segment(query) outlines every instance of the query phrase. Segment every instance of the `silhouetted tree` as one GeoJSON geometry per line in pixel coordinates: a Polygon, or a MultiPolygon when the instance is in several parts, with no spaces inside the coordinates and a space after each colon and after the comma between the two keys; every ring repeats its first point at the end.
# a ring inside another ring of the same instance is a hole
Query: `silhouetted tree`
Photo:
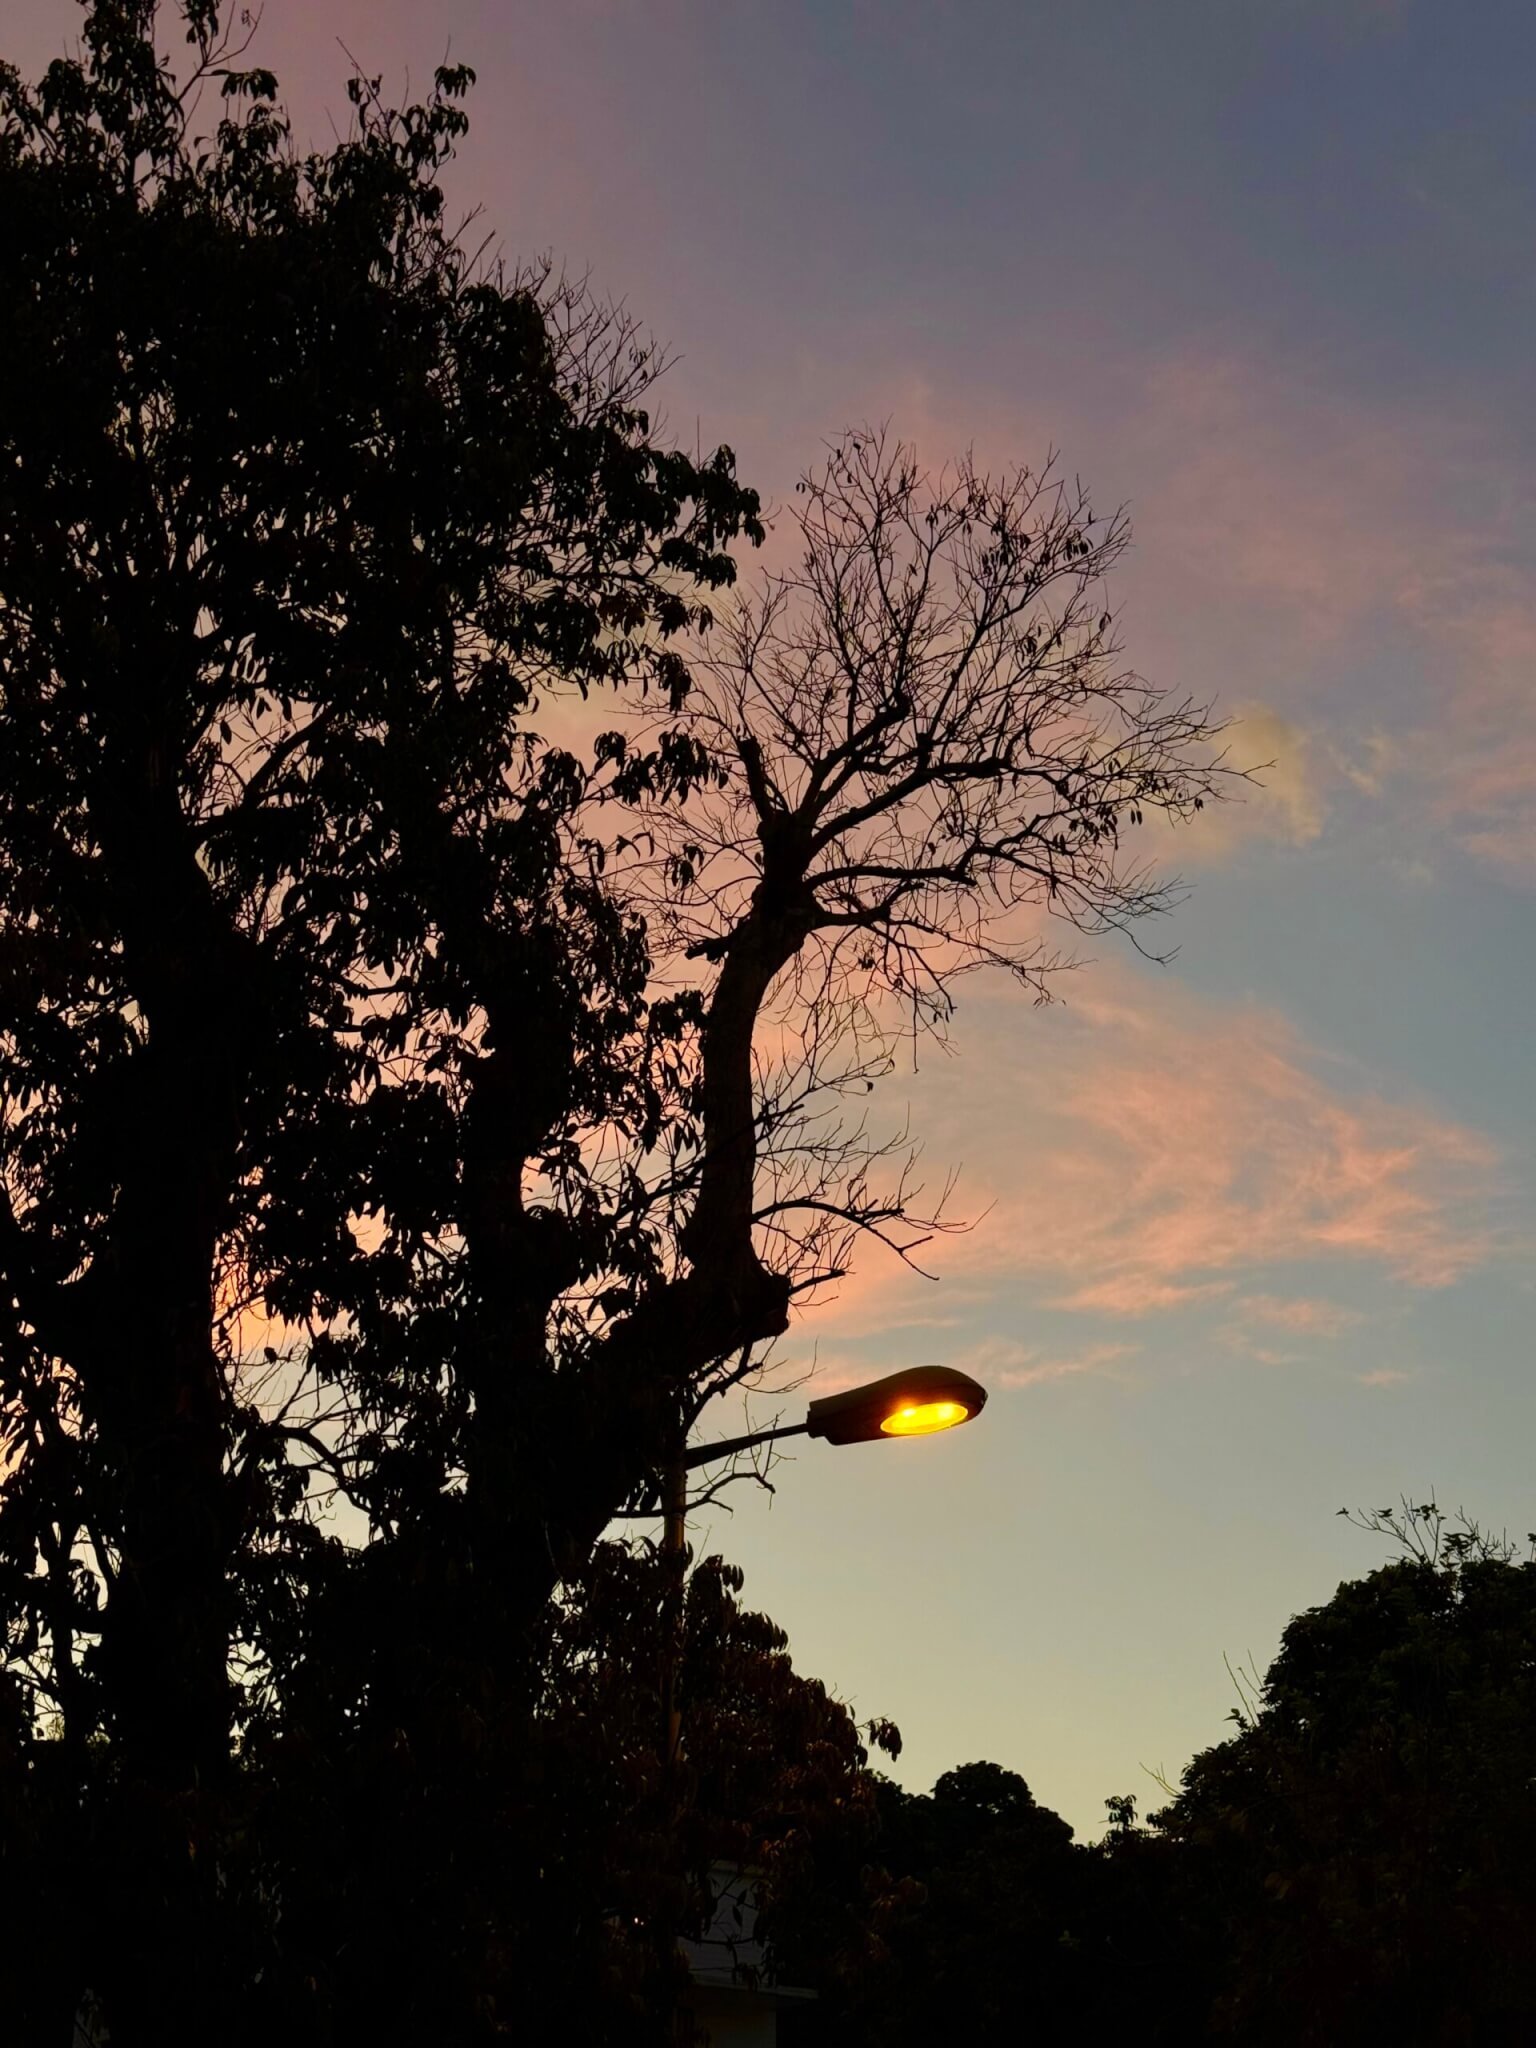
{"type": "Polygon", "coordinates": [[[1071,1827],[1048,1809],[1038,1806],[1023,1778],[992,1763],[975,1763],[944,1774],[929,1795],[908,1795],[887,1784],[880,1789],[881,1832],[874,1851],[891,1876],[917,1881],[924,1896],[888,1927],[889,1963],[869,1980],[858,2021],[864,2039],[901,2048],[950,2036],[977,2042],[1001,2042],[1032,2033],[1043,2039],[1065,2038],[1082,2004],[1081,1957],[1072,1932],[1080,1888],[1071,1827]]]}
{"type": "Polygon", "coordinates": [[[820,1974],[850,1973],[869,1939],[859,1888],[848,1894],[842,1876],[861,1862],[876,1826],[875,1781],[865,1766],[870,1745],[897,1752],[896,1730],[880,1722],[861,1732],[847,1708],[793,1669],[782,1630],[740,1604],[741,1574],[712,1556],[687,1577],[678,1690],[684,1727],[680,1757],[669,1766],[658,1748],[659,1612],[678,1563],[648,1546],[603,1543],[547,1613],[534,1711],[525,1718],[456,1701],[460,1748],[451,1774],[428,1772],[396,1746],[281,1744],[257,1760],[262,1775],[283,1788],[264,1866],[284,1902],[274,1959],[288,1985],[323,1980],[325,2003],[358,2039],[394,2038],[399,2004],[452,2013],[489,1994],[508,2033],[545,2024],[594,2047],[670,2043],[686,1977],[675,1931],[702,1932],[712,1916],[711,1866],[746,1872],[765,1917],[792,1931],[820,1974]],[[512,1845],[537,1842],[548,1863],[543,1884],[530,1888],[512,1845]],[[448,1830],[433,1808],[449,1785],[460,1805],[448,1830]]]}
{"type": "Polygon", "coordinates": [[[1214,1963],[1215,2036],[1255,2044],[1320,2044],[1376,2034],[1437,2045],[1522,2038],[1536,2022],[1531,1945],[1536,1899],[1529,1842],[1536,1819],[1536,1566],[1468,1523],[1450,1524],[1432,1503],[1364,1518],[1404,1544],[1406,1554],[1293,1620],[1237,1735],[1193,1760],[1175,1801],[1154,1822],[1164,1842],[1175,1847],[1198,1933],[1214,1963]]]}
{"type": "Polygon", "coordinates": [[[1165,909],[1177,890],[1125,853],[1121,835],[1151,812],[1184,819],[1221,784],[1206,712],[1160,693],[1123,665],[1102,582],[1129,542],[1125,518],[1096,519],[1082,488],[1025,468],[989,477],[968,457],[936,474],[885,432],[850,432],[801,481],[788,515],[798,560],[734,600],[696,652],[688,724],[719,768],[691,802],[655,822],[665,844],[664,885],[651,900],[653,942],[719,965],[702,1034],[702,1106],[715,1135],[679,1243],[714,1262],[755,1233],[752,1267],[766,1263],[779,1297],[806,1296],[845,1273],[861,1233],[909,1256],[939,1220],[915,1207],[911,1167],[882,1176],[874,1170],[884,1150],[838,1108],[885,1073],[902,1034],[943,1034],[961,977],[990,966],[1042,999],[1064,959],[1051,933],[1126,930],[1165,909]]]}
{"type": "Polygon", "coordinates": [[[873,1148],[825,1107],[884,1065],[890,1000],[941,1022],[957,971],[995,962],[1039,989],[1050,962],[1021,913],[1118,926],[1161,900],[1117,855],[1120,827],[1153,807],[1181,816],[1210,788],[1206,722],[1118,669],[1098,584],[1125,535],[1040,478],[924,477],[903,450],[854,436],[804,490],[804,566],[741,607],[692,697],[681,635],[699,652],[733,539],[762,532],[727,450],[696,462],[657,444],[642,402],[656,365],[627,323],[546,274],[503,276],[446,225],[439,179],[471,75],[445,68],[426,103],[396,111],[354,79],[354,131],[329,153],[295,155],[267,72],[239,68],[212,0],[183,0],[190,80],[158,54],[151,0],[93,0],[79,50],[33,87],[0,72],[0,1024],[5,1046],[0,1225],[7,1802],[52,1860],[6,1880],[32,1955],[38,2039],[95,1994],[119,2043],[219,2034],[326,2038],[358,1950],[285,1976],[281,1868],[327,1853],[330,1823],[300,1801],[317,1768],[376,1802],[436,1888],[431,1912],[375,1925],[380,2030],[466,2040],[506,2030],[554,1863],[532,1835],[498,1836],[509,1875],[480,1893],[492,1836],[464,1848],[490,1764],[515,1775],[536,1708],[553,1602],[709,1397],[742,1377],[863,1229],[914,1248],[910,1183],[876,1186],[873,1148]],[[781,995],[799,1054],[764,1062],[765,1028],[781,995]],[[592,692],[612,692],[616,731],[582,721],[592,692]],[[453,1921],[466,1931],[451,1970],[433,1945],[453,1921]]]}
{"type": "Polygon", "coordinates": [[[908,2048],[952,2037],[992,2048],[1021,2039],[1180,2042],[1199,2037],[1210,1994],[1206,1980],[1189,1981],[1176,1905],[1176,1849],[1133,1827],[1134,1800],[1109,1801],[1115,1822],[1102,1845],[1076,1846],[1070,1825],[1035,1801],[1021,1776],[988,1762],[945,1773],[930,1795],[912,1795],[883,1780],[879,1786],[879,1830],[857,1870],[844,1863],[841,1881],[866,1931],[863,1944],[845,1943],[837,1967],[801,1966],[823,1992],[819,2005],[803,2014],[798,2033],[807,2042],[849,2042],[861,2048],[908,2048]]]}
{"type": "Polygon", "coordinates": [[[981,1763],[947,1774],[927,1797],[879,1784],[879,1832],[869,1844],[829,1852],[846,1911],[864,1924],[864,1944],[843,1943],[844,1970],[805,1966],[824,1999],[803,2017],[803,2039],[893,2048],[956,2037],[986,2048],[1032,2037],[1045,2041],[1235,2042],[1253,2048],[1383,2037],[1431,2045],[1524,2039],[1536,2020],[1530,1953],[1536,1894],[1528,1848],[1536,1818],[1536,1560],[1430,1503],[1356,1518],[1396,1541],[1405,1555],[1291,1621],[1265,1678],[1244,1686],[1236,1734],[1193,1759],[1171,1804],[1143,1825],[1133,1796],[1110,1798],[1103,1840],[1081,1848],[1012,1771],[981,1763]]]}
{"type": "MultiPolygon", "coordinates": [[[[603,1436],[657,1389],[608,1385],[611,1414],[551,1368],[544,1316],[589,1263],[632,1264],[636,1246],[582,1191],[581,1128],[654,1129],[667,1095],[651,1056],[673,1027],[644,1001],[644,934],[568,840],[594,778],[528,726],[544,687],[683,687],[668,640],[733,573],[721,545],[757,518],[725,451],[702,466],[653,443],[639,401],[650,367],[633,337],[548,281],[483,273],[445,226],[437,173],[461,126],[466,70],[442,70],[428,102],[396,113],[355,80],[355,132],[328,155],[294,157],[265,72],[235,70],[212,4],[183,9],[196,77],[180,85],[156,52],[151,4],[89,6],[80,57],[54,64],[36,90],[0,73],[0,981],[4,1004],[3,1390],[8,1472],[0,1521],[9,1666],[77,1771],[87,1895],[50,1899],[121,2042],[227,2029],[248,1900],[216,1843],[242,1796],[232,1739],[266,1709],[274,1661],[316,1652],[296,1608],[325,1559],[295,1447],[354,1495],[402,1545],[448,1513],[513,1621],[530,1624],[580,1531],[579,1557],[612,1497],[603,1436]],[[271,1400],[243,1374],[237,1317],[253,1298],[291,1325],[271,1400]],[[323,1419],[341,1381],[364,1436],[344,1448],[323,1419]],[[521,1177],[543,1163],[570,1200],[531,1207],[521,1177]]],[[[683,742],[607,773],[685,787],[697,766],[683,742]]]]}

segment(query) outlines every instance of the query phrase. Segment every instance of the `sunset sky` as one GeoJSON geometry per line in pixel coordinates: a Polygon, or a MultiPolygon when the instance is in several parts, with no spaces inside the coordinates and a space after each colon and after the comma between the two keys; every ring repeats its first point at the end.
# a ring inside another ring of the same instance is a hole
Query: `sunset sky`
{"type": "MultiPolygon", "coordinates": [[[[965,987],[951,1052],[889,1082],[886,1099],[977,1228],[934,1248],[935,1284],[872,1265],[786,1342],[782,1363],[845,1380],[931,1359],[973,1370],[993,1391],[984,1420],[943,1440],[801,1453],[694,1534],[747,1568],[747,1596],[787,1627],[798,1666],[903,1728],[905,1783],[982,1756],[1006,1764],[1089,1835],[1109,1793],[1160,1799],[1143,1766],[1170,1774],[1225,1732],[1230,1662],[1265,1666],[1286,1618],[1385,1556],[1334,1511],[1430,1494],[1522,1535],[1533,1525],[1532,1229],[1536,1214],[1536,693],[1531,337],[1536,325],[1536,8],[1520,0],[770,0],[268,0],[253,60],[279,72],[303,140],[344,124],[345,46],[400,93],[450,52],[480,74],[454,188],[515,258],[548,249],[634,311],[679,358],[660,393],[674,435],[734,446],[744,476],[780,507],[826,436],[885,419],[935,463],[967,446],[998,467],[1058,450],[1103,506],[1129,505],[1137,541],[1112,590],[1129,659],[1155,682],[1217,701],[1266,787],[1155,846],[1192,892],[1152,941],[1178,954],[1163,968],[1105,941],[1044,1011],[984,982],[965,987]]],[[[9,0],[3,53],[35,72],[76,28],[66,0],[9,0]]]]}

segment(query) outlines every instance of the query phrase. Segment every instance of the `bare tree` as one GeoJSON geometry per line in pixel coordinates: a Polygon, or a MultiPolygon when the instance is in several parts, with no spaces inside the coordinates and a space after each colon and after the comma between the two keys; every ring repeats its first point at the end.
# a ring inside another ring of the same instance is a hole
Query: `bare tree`
{"type": "Polygon", "coordinates": [[[968,457],[935,475],[886,432],[854,432],[801,481],[792,509],[799,559],[740,598],[696,648],[686,722],[718,764],[717,779],[686,806],[649,814],[662,851],[651,925],[667,933],[672,962],[714,966],[699,1043],[699,1146],[678,1245],[692,1269],[758,1266],[779,1304],[841,1275],[864,1232],[909,1258],[939,1223],[942,1200],[926,1207],[903,1140],[877,1142],[847,1104],[889,1071],[900,1031],[944,1035],[961,976],[991,966],[1042,1000],[1066,957],[1052,935],[1138,931],[1178,894],[1127,847],[1126,834],[1152,812],[1183,820],[1212,798],[1225,775],[1217,727],[1204,707],[1160,691],[1125,666],[1103,582],[1129,543],[1125,515],[1097,520],[1082,489],[1045,468],[989,477],[968,457]]]}

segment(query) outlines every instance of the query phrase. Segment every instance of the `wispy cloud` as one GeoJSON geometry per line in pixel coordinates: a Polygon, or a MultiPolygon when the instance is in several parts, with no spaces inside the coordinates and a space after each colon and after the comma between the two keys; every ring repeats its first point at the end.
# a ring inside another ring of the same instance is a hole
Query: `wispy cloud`
{"type": "Polygon", "coordinates": [[[1362,1321],[1361,1311],[1327,1300],[1259,1294],[1243,1296],[1235,1305],[1245,1318],[1309,1336],[1334,1337],[1362,1321]]]}
{"type": "Polygon", "coordinates": [[[1076,417],[1056,393],[1050,408],[1017,404],[1010,394],[949,393],[924,376],[888,377],[873,391],[874,408],[936,460],[973,439],[983,463],[1030,459],[1055,442],[1089,465],[1105,493],[1128,490],[1139,544],[1112,587],[1131,656],[1159,683],[1215,698],[1235,721],[1231,756],[1237,765],[1269,764],[1259,785],[1171,838],[1173,861],[1199,867],[1250,840],[1305,846],[1317,841],[1344,798],[1372,801],[1414,834],[1435,833],[1505,874],[1536,879],[1536,833],[1528,823],[1536,791],[1536,542],[1527,484],[1495,419],[1479,416],[1474,401],[1440,411],[1327,387],[1258,353],[1217,355],[1191,348],[1096,390],[1097,417],[1076,417]]]}
{"type": "Polygon", "coordinates": [[[1101,1342],[1061,1353],[1034,1347],[1009,1338],[990,1337],[950,1357],[947,1362],[981,1380],[988,1387],[1015,1390],[1047,1382],[1087,1375],[1113,1375],[1125,1362],[1137,1354],[1141,1347],[1132,1342],[1101,1342]]]}
{"type": "Polygon", "coordinates": [[[1269,1269],[1300,1261],[1368,1264],[1415,1288],[1441,1288],[1492,1258],[1501,1247],[1499,1151],[1490,1139],[1419,1102],[1395,1099],[1363,1077],[1328,1063],[1271,1009],[1205,1010],[1173,984],[1098,967],[1093,996],[1016,1028],[999,1006],[983,1006],[963,1058],[936,1093],[932,1147],[966,1159],[960,1204],[988,1211],[974,1233],[945,1246],[945,1265],[974,1282],[980,1273],[1027,1275],[1054,1306],[1128,1317],[1225,1297],[1246,1284],[1237,1312],[1301,1335],[1341,1330],[1352,1312],[1313,1297],[1294,1301],[1252,1284],[1269,1269]]]}
{"type": "Polygon", "coordinates": [[[1331,1341],[1366,1320],[1360,1311],[1329,1301],[1300,1296],[1246,1294],[1231,1301],[1232,1315],[1216,1333],[1230,1351],[1266,1366],[1275,1367],[1301,1363],[1311,1354],[1306,1346],[1331,1341]],[[1302,1340],[1303,1349],[1284,1348],[1278,1339],[1302,1340]]]}
{"type": "Polygon", "coordinates": [[[1225,743],[1230,764],[1253,775],[1250,783],[1229,785],[1227,801],[1210,804],[1194,818],[1173,828],[1172,857],[1181,868],[1199,867],[1224,859],[1238,842],[1258,840],[1305,847],[1320,838],[1328,816],[1325,782],[1337,773],[1329,748],[1320,748],[1309,733],[1265,704],[1243,704],[1231,713],[1225,743]]]}
{"type": "Polygon", "coordinates": [[[1265,717],[1275,718],[1274,743],[1252,758],[1274,758],[1266,805],[1238,815],[1225,829],[1309,838],[1322,823],[1329,780],[1390,803],[1405,820],[1431,823],[1474,857],[1517,879],[1536,880],[1536,690],[1536,562],[1528,485],[1493,421],[1322,391],[1272,364],[1191,354],[1161,363],[1149,377],[1135,442],[1148,481],[1139,506],[1150,574],[1137,599],[1169,646],[1189,650],[1201,678],[1233,669],[1261,691],[1266,709],[1253,714],[1248,739],[1265,738],[1265,717]],[[1191,648],[1187,627],[1192,616],[1208,622],[1191,648]]]}

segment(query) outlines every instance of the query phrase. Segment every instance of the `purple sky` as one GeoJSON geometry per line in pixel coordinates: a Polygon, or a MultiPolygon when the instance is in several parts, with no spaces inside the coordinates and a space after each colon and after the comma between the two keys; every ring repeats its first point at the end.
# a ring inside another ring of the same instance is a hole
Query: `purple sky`
{"type": "MultiPolygon", "coordinates": [[[[872,1268],[792,1336],[785,1360],[851,1376],[937,1356],[980,1372],[996,1390],[982,1425],[930,1443],[804,1454],[701,1533],[748,1567],[748,1593],[788,1627],[799,1664],[904,1728],[909,1784],[983,1754],[1013,1767],[1085,1832],[1102,1824],[1102,1801],[1221,1737],[1232,1696],[1222,1659],[1267,1661],[1284,1620],[1381,1556],[1332,1511],[1430,1492],[1522,1533],[1531,1523],[1531,1280],[1536,739],[1530,371],[1536,16],[1526,0],[1103,0],[1069,9],[1002,0],[376,0],[328,6],[269,0],[254,56],[279,71],[303,136],[343,109],[344,44],[398,90],[451,51],[480,72],[456,188],[517,257],[549,248],[635,310],[680,357],[662,392],[675,433],[734,445],[746,476],[781,504],[825,435],[884,418],[936,462],[968,444],[997,465],[1059,449],[1105,504],[1130,503],[1138,544],[1114,591],[1135,665],[1242,718],[1237,752],[1274,763],[1263,792],[1167,846],[1196,887],[1169,934],[1180,956],[1161,971],[1108,944],[1044,1013],[981,986],[960,1014],[954,1057],[888,1091],[980,1227],[940,1249],[938,1285],[872,1268]]],[[[74,30],[67,0],[10,0],[3,53],[34,71],[74,30]]]]}

